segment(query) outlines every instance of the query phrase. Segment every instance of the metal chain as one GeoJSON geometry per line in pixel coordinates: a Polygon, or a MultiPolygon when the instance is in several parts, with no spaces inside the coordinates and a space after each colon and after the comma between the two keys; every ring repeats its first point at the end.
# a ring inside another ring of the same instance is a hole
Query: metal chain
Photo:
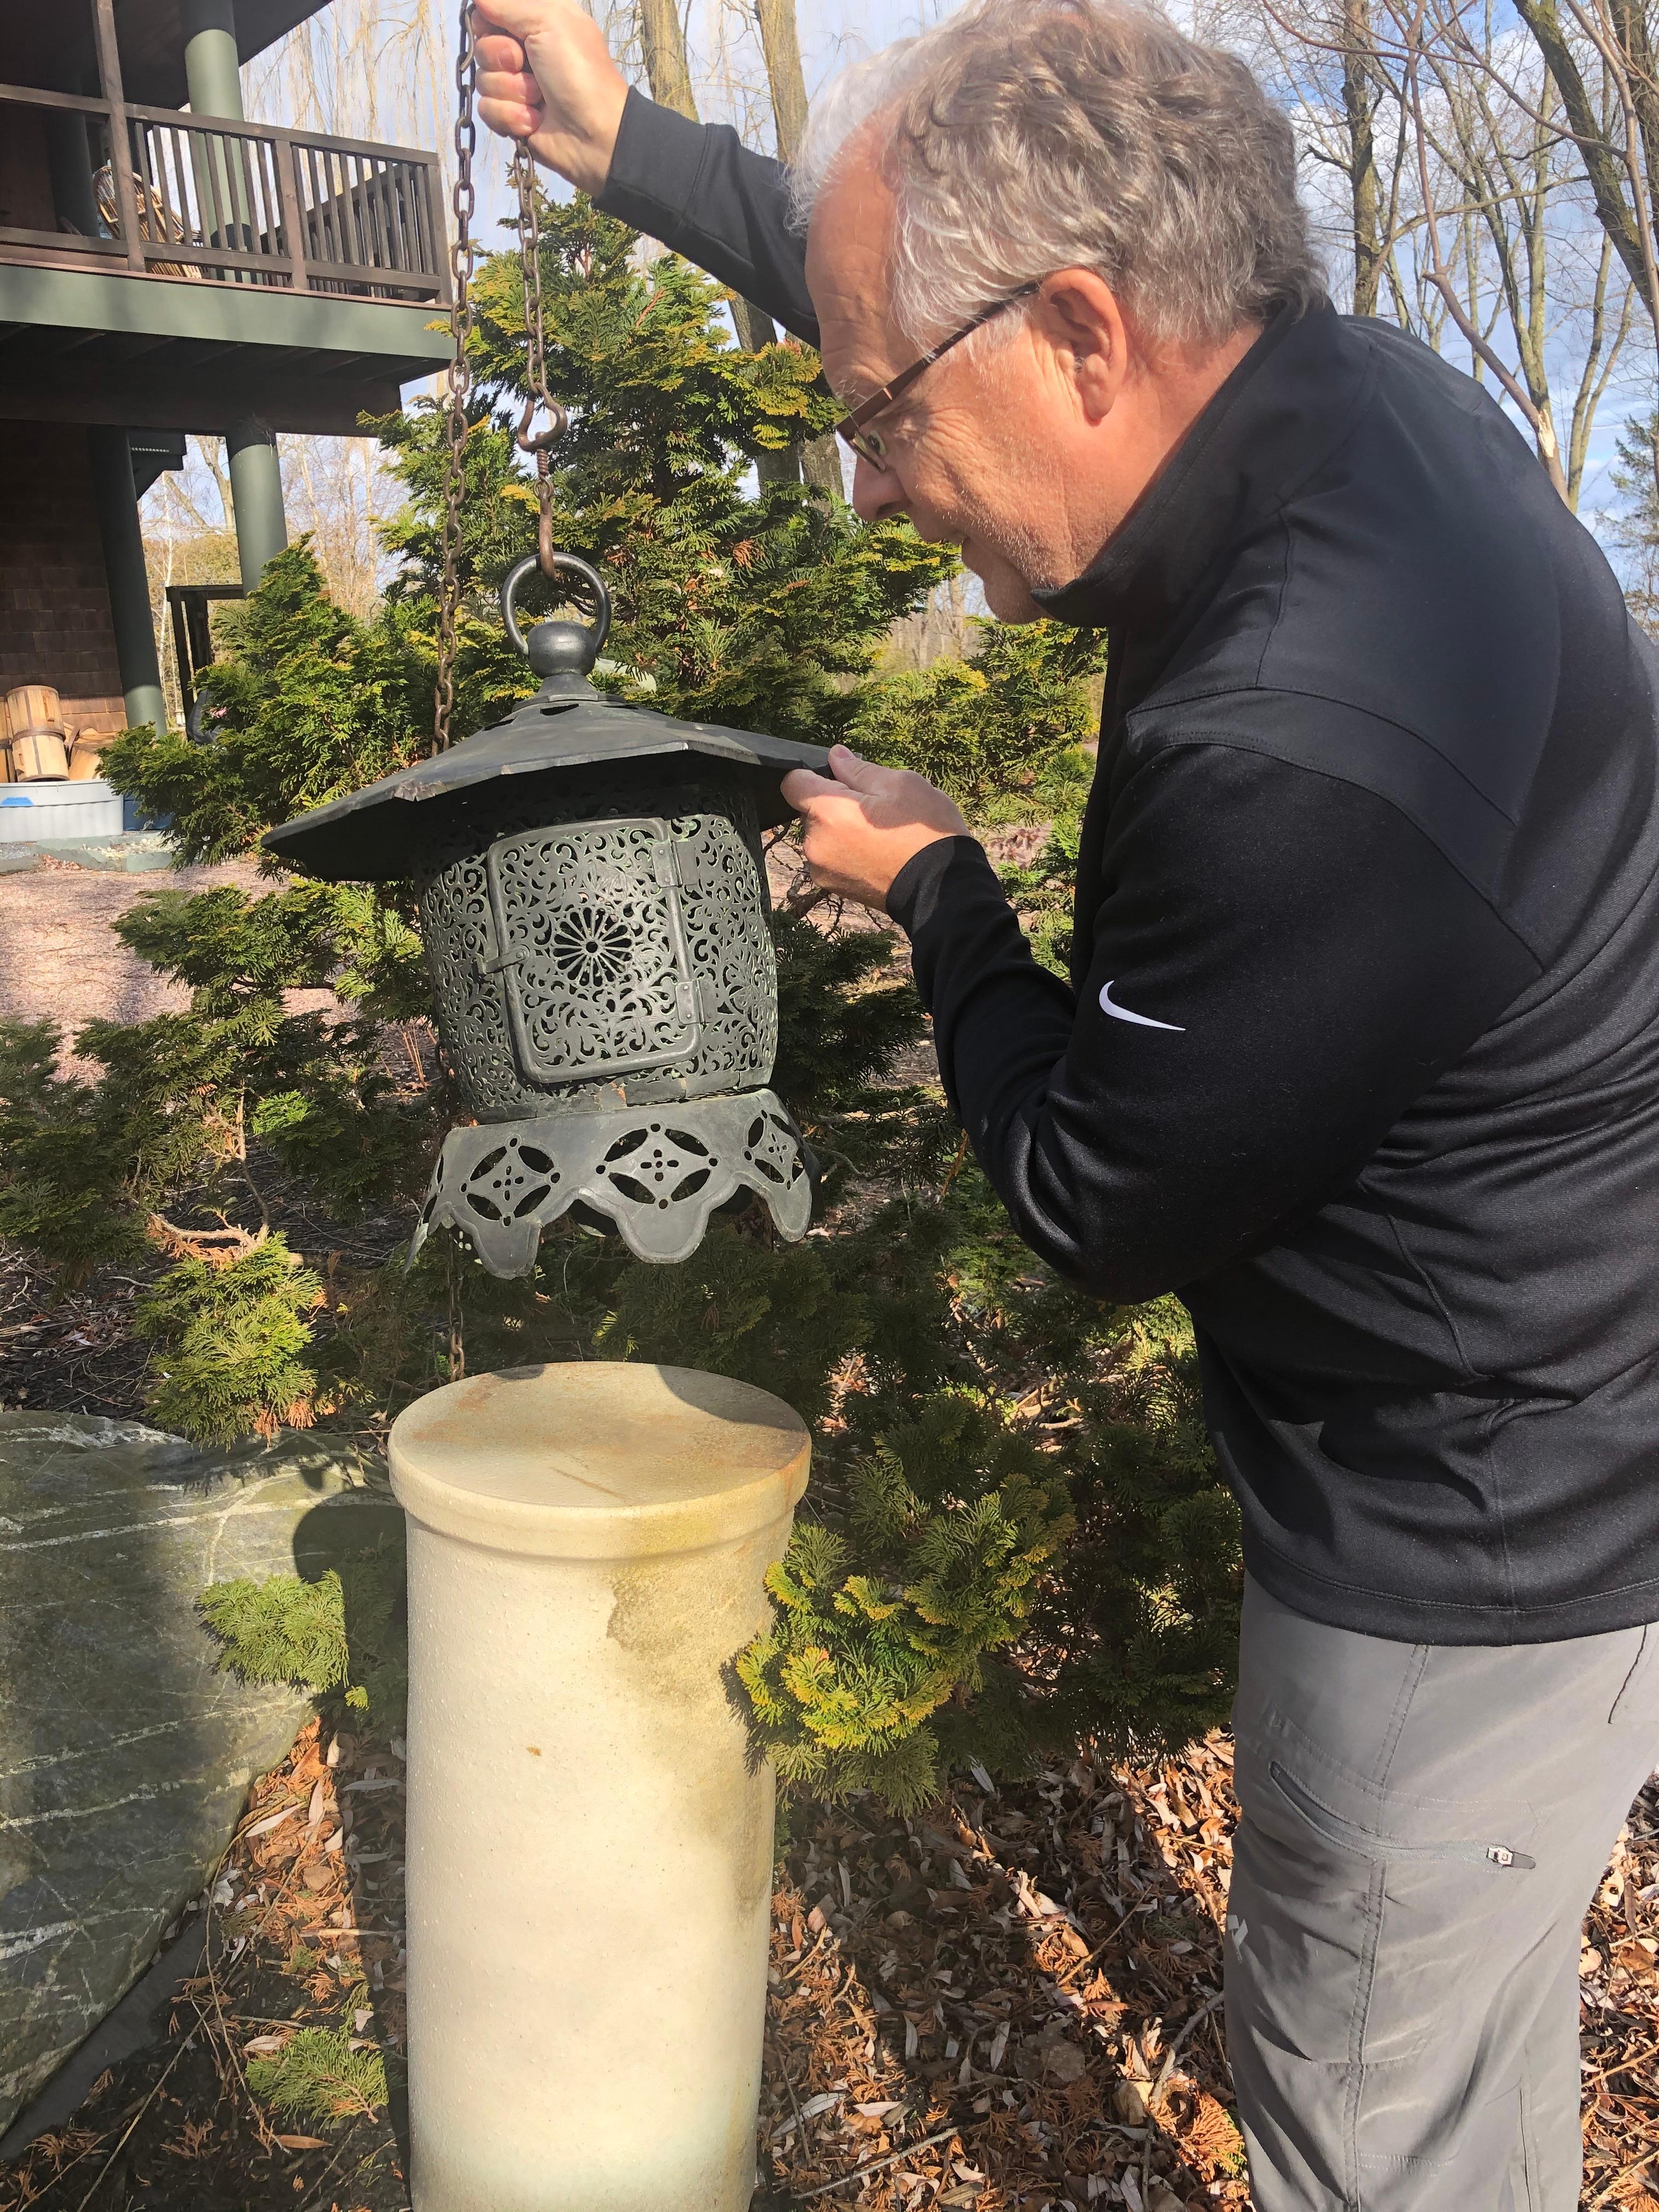
{"type": "Polygon", "coordinates": [[[471,379],[467,345],[472,331],[471,280],[473,248],[471,232],[477,204],[473,170],[477,140],[473,106],[477,68],[470,0],[461,0],[455,76],[458,100],[453,139],[457,166],[452,202],[455,228],[450,251],[451,289],[450,327],[452,348],[444,400],[447,450],[444,481],[438,655],[434,702],[434,750],[440,752],[449,746],[454,705],[456,636],[460,600],[459,567],[464,465],[471,379]]]}
{"type": "Polygon", "coordinates": [[[567,410],[552,398],[547,387],[539,211],[533,164],[526,142],[520,141],[514,148],[513,173],[518,198],[518,222],[527,346],[526,382],[529,392],[514,438],[520,450],[536,456],[538,515],[538,559],[544,575],[556,575],[552,536],[552,487],[550,452],[564,434],[568,420],[567,410]],[[548,416],[548,428],[532,436],[530,427],[538,408],[548,416]]]}

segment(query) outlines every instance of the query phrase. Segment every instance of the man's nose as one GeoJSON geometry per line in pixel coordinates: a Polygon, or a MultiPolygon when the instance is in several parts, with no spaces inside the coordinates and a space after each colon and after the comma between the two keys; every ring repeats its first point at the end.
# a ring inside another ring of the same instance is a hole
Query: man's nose
{"type": "Polygon", "coordinates": [[[857,514],[868,523],[907,513],[904,489],[892,470],[878,468],[860,455],[855,460],[851,502],[857,514]]]}

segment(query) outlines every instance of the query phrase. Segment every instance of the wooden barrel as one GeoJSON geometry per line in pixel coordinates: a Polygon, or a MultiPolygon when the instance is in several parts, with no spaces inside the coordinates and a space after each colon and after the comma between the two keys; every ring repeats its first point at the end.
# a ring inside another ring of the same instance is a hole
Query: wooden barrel
{"type": "Polygon", "coordinates": [[[70,781],[91,780],[101,776],[104,755],[115,742],[117,733],[85,730],[76,735],[69,751],[68,775],[70,781]]]}
{"type": "Polygon", "coordinates": [[[13,776],[17,782],[68,780],[69,764],[64,738],[58,732],[35,730],[12,738],[10,747],[13,776]]]}
{"type": "Polygon", "coordinates": [[[62,737],[64,732],[59,694],[53,688],[40,684],[15,687],[5,696],[4,707],[7,735],[13,738],[38,732],[48,732],[62,737]]]}

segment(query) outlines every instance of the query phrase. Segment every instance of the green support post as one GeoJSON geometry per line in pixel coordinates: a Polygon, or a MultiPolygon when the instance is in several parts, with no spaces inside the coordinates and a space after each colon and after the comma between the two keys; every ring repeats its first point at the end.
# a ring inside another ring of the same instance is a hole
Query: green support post
{"type": "Polygon", "coordinates": [[[127,725],[135,727],[150,723],[160,735],[167,726],[128,434],[125,429],[100,426],[87,432],[110,605],[127,725]]]}
{"type": "MultiPolygon", "coordinates": [[[[180,0],[180,27],[183,33],[187,95],[193,115],[204,118],[244,119],[234,0],[180,0]]],[[[247,193],[235,140],[192,132],[189,141],[205,237],[245,251],[253,249],[247,193]],[[228,234],[208,219],[210,206],[230,217],[228,234]]]]}
{"type": "Polygon", "coordinates": [[[240,120],[244,117],[240,82],[240,61],[234,0],[181,0],[180,24],[184,35],[187,95],[193,114],[240,120]]]}
{"type": "Polygon", "coordinates": [[[288,538],[277,452],[274,435],[266,425],[250,418],[233,426],[227,436],[231,492],[242,581],[249,592],[257,587],[266,563],[286,546],[288,538]]]}

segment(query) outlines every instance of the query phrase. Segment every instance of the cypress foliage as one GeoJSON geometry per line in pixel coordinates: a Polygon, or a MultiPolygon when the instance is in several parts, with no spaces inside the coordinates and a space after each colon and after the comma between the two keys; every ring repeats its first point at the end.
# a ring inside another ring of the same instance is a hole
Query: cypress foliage
{"type": "MultiPolygon", "coordinates": [[[[772,1577],[773,1627],[736,1662],[757,1735],[787,1778],[823,1795],[864,1788],[913,1805],[966,1759],[1005,1771],[1086,1735],[1148,1746],[1201,1731],[1225,1711],[1239,1583],[1236,1520],[1198,1421],[1190,1339],[1172,1302],[1123,1313],[1075,1295],[1023,1248],[914,1056],[924,1023],[892,938],[785,911],[775,917],[783,1036],[775,1079],[825,1169],[817,1223],[803,1244],[782,1246],[759,1211],[721,1221],[683,1267],[648,1267],[572,1224],[550,1233],[531,1280],[499,1284],[441,1239],[412,1266],[319,1271],[274,1183],[307,1191],[339,1218],[412,1200],[454,1111],[447,1081],[400,1081],[388,1036],[429,1011],[410,890],[283,881],[265,893],[157,894],[123,920],[125,941],[191,991],[189,1011],[136,1025],[93,1024],[75,1042],[99,1079],[59,1078],[50,1024],[0,1028],[0,1230],[79,1273],[158,1244],[178,1258],[143,1303],[156,1419],[206,1438],[313,1419],[368,1430],[454,1371],[594,1355],[672,1361],[731,1374],[777,1391],[817,1425],[815,1480],[793,1545],[772,1577]],[[341,1018],[289,1012],[284,990],[328,983],[341,1018]]],[[[574,428],[556,457],[556,539],[607,575],[617,613],[599,681],[631,701],[794,736],[848,737],[872,757],[923,769],[985,822],[1052,820],[1047,851],[1007,879],[1042,957],[1062,965],[1100,641],[1050,628],[982,625],[973,656],[908,674],[880,665],[882,638],[947,568],[903,523],[867,526],[806,486],[757,483],[752,460],[832,416],[811,354],[787,343],[751,356],[726,341],[713,285],[671,256],[640,268],[629,233],[580,202],[545,210],[550,362],[574,428]]],[[[441,423],[421,405],[380,426],[411,495],[387,539],[401,566],[384,609],[362,623],[331,604],[306,546],[290,547],[234,619],[234,653],[210,678],[211,741],[131,733],[110,758],[112,780],[173,819],[183,858],[248,854],[264,828],[418,757],[430,723],[441,423]]],[[[464,526],[459,726],[465,731],[533,688],[491,608],[497,580],[534,543],[535,503],[510,441],[523,394],[518,260],[500,255],[482,270],[464,526]]],[[[215,1591],[207,1605],[230,1664],[381,1706],[397,1698],[396,1563],[366,1577],[215,1591]]]]}

